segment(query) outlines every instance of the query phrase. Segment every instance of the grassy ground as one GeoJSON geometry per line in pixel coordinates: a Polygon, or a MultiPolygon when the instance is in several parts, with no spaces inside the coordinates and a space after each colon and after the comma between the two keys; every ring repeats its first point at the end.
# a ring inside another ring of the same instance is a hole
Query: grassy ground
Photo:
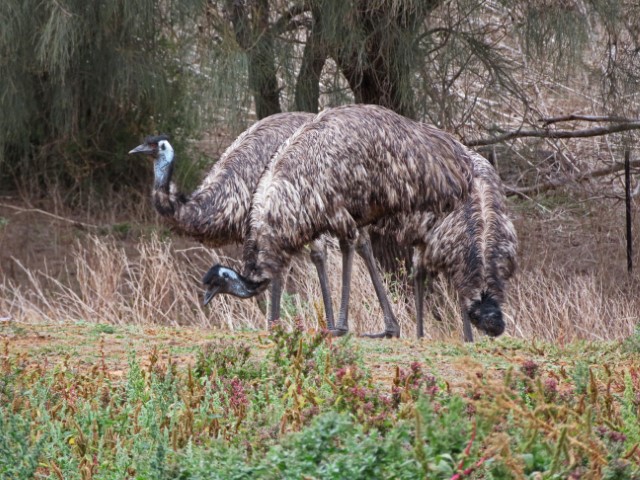
{"type": "Polygon", "coordinates": [[[0,477],[5,478],[132,478],[458,478],[637,478],[640,473],[639,428],[640,368],[640,339],[637,335],[623,342],[573,343],[561,346],[511,339],[483,340],[475,344],[406,340],[378,341],[354,338],[326,339],[318,333],[279,329],[270,333],[244,332],[231,333],[211,329],[151,327],[80,323],[25,325],[4,321],[0,326],[2,379],[0,383],[0,477]]]}
{"type": "MultiPolygon", "coordinates": [[[[481,337],[474,345],[463,345],[456,298],[444,283],[437,284],[430,309],[442,319],[427,318],[427,340],[414,340],[413,302],[408,287],[386,278],[403,336],[401,340],[327,339],[316,333],[324,321],[317,280],[309,261],[297,258],[288,274],[283,306],[283,331],[265,332],[265,302],[218,297],[211,308],[202,308],[200,276],[212,262],[234,263],[233,250],[210,251],[151,222],[125,222],[112,211],[103,218],[80,218],[86,225],[73,224],[74,215],[60,210],[57,219],[14,202],[0,211],[0,477],[69,479],[390,478],[640,478],[640,336],[636,331],[640,316],[636,275],[627,275],[619,207],[611,200],[606,218],[599,213],[606,199],[540,197],[510,202],[520,239],[520,270],[509,291],[506,335],[494,341],[481,337]]],[[[356,264],[350,320],[354,333],[380,330],[382,316],[362,263],[356,264]]],[[[339,289],[340,258],[334,247],[328,256],[332,291],[339,289]]],[[[636,238],[640,224],[635,218],[636,238]]]]}

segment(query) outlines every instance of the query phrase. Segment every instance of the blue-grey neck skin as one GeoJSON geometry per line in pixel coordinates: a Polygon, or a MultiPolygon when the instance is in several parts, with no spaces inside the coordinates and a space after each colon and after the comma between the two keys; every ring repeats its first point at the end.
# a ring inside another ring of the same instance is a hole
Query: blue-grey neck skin
{"type": "Polygon", "coordinates": [[[231,280],[228,286],[228,293],[234,296],[242,298],[250,298],[254,296],[258,293],[257,289],[253,289],[248,286],[246,282],[241,281],[237,280],[231,280]]]}
{"type": "Polygon", "coordinates": [[[158,153],[154,163],[154,175],[155,179],[154,183],[154,187],[159,190],[169,192],[169,188],[174,164],[174,151],[168,141],[164,140],[158,143],[158,153]]]}
{"type": "Polygon", "coordinates": [[[257,292],[254,284],[243,277],[231,268],[221,267],[218,273],[220,279],[224,284],[223,293],[227,293],[242,298],[249,298],[255,295],[257,292]]]}

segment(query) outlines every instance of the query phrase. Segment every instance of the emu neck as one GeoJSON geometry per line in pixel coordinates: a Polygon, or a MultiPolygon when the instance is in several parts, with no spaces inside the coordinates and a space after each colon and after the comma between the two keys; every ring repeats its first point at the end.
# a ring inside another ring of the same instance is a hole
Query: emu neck
{"type": "Polygon", "coordinates": [[[169,193],[174,164],[173,160],[173,156],[161,155],[154,161],[154,189],[161,191],[164,193],[169,193]]]}
{"type": "Polygon", "coordinates": [[[258,282],[254,282],[248,279],[241,277],[240,281],[234,281],[230,282],[229,289],[229,293],[237,297],[244,298],[249,298],[254,296],[260,293],[265,290],[269,282],[269,281],[258,282]]]}

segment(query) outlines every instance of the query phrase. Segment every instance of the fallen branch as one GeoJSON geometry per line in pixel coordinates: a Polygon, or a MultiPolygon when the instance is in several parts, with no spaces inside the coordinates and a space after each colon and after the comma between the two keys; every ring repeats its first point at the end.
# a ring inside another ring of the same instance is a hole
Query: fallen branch
{"type": "Polygon", "coordinates": [[[56,215],[47,211],[35,208],[23,208],[7,204],[0,203],[0,207],[14,210],[20,213],[36,213],[44,215],[55,219],[61,221],[73,224],[75,226],[81,228],[85,228],[98,229],[103,228],[102,226],[83,222],[56,215]]]}
{"type": "Polygon", "coordinates": [[[467,146],[473,147],[490,145],[518,138],[532,137],[541,138],[579,138],[599,136],[633,130],[640,129],[640,121],[632,121],[604,127],[598,127],[590,129],[578,130],[518,130],[504,133],[494,137],[466,142],[467,146]]]}
{"type": "Polygon", "coordinates": [[[547,126],[554,123],[569,121],[605,122],[631,123],[640,121],[637,119],[630,119],[622,117],[614,116],[595,116],[583,115],[569,114],[565,115],[556,117],[544,118],[540,119],[544,126],[547,126]]]}
{"type": "MultiPolygon", "coordinates": [[[[552,180],[535,185],[524,187],[519,187],[505,186],[506,196],[514,196],[516,195],[524,197],[528,194],[538,194],[550,190],[558,188],[571,183],[579,183],[590,179],[605,176],[625,169],[624,163],[616,163],[608,167],[590,170],[576,175],[552,180]]],[[[635,168],[640,167],[640,160],[629,161],[630,167],[635,168]]]]}

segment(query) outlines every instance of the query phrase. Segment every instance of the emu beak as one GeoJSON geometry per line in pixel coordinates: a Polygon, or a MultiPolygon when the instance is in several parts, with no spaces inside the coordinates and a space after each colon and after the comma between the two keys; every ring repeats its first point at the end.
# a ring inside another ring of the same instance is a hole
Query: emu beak
{"type": "Polygon", "coordinates": [[[217,286],[207,290],[204,295],[203,306],[207,306],[210,302],[220,290],[220,286],[217,286]]]}
{"type": "Polygon", "coordinates": [[[140,145],[128,152],[128,154],[143,154],[152,155],[154,152],[154,147],[145,143],[140,145]]]}

